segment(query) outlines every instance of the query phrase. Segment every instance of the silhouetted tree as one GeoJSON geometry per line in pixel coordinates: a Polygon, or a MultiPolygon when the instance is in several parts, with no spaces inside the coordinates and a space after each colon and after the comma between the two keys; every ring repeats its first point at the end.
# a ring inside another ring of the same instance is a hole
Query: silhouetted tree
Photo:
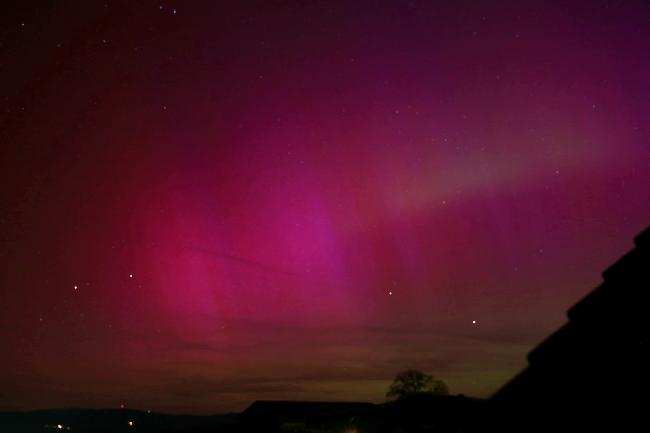
{"type": "Polygon", "coordinates": [[[429,375],[417,370],[410,369],[399,373],[395,378],[386,395],[388,397],[396,397],[400,399],[404,398],[410,395],[423,393],[441,395],[448,395],[449,391],[447,385],[441,380],[434,379],[433,376],[429,375]]]}

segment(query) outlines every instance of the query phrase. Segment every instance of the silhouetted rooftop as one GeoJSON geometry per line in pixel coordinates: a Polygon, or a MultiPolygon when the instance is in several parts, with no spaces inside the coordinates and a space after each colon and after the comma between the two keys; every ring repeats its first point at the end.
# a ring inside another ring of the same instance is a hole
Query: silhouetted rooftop
{"type": "Polygon", "coordinates": [[[650,290],[650,227],[635,238],[635,248],[602,273],[604,282],[568,311],[568,322],[528,354],[529,366],[494,395],[488,405],[486,430],[517,431],[556,431],[619,430],[637,425],[643,415],[641,404],[646,399],[639,394],[648,392],[648,328],[645,322],[650,290]]]}

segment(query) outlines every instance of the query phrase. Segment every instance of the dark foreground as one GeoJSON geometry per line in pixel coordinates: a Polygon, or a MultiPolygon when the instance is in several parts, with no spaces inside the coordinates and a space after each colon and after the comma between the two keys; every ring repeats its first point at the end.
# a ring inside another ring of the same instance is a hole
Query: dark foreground
{"type": "Polygon", "coordinates": [[[53,433],[57,432],[66,433],[119,433],[123,432],[144,433],[155,433],[169,431],[189,431],[195,429],[203,429],[207,431],[222,431],[215,430],[227,425],[234,425],[237,421],[237,414],[210,416],[171,415],[158,413],[124,409],[96,410],[65,409],[61,410],[49,410],[22,412],[0,412],[0,433],[53,433]]]}
{"type": "Polygon", "coordinates": [[[183,433],[309,432],[363,433],[384,432],[419,431],[453,432],[464,431],[477,413],[483,401],[460,396],[445,396],[422,395],[402,400],[378,405],[368,403],[270,401],[257,401],[241,414],[206,416],[171,415],[131,410],[56,410],[25,412],[10,412],[0,413],[0,431],[10,433],[53,433],[57,432],[106,433],[152,433],[173,432],[183,433]]]}

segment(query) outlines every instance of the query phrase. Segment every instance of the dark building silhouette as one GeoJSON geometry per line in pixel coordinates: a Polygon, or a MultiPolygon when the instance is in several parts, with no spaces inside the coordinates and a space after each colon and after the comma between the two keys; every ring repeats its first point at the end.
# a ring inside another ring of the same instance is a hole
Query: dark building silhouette
{"type": "Polygon", "coordinates": [[[410,396],[406,398],[377,405],[368,403],[307,402],[289,401],[258,401],[254,403],[239,416],[244,431],[291,432],[382,433],[428,432],[453,433],[461,431],[473,418],[484,401],[463,396],[432,395],[423,393],[410,396]]]}
{"type": "Polygon", "coordinates": [[[360,431],[375,431],[376,425],[382,421],[380,407],[371,403],[319,402],[297,401],[256,401],[239,416],[244,431],[287,432],[329,432],[354,433],[360,431]]]}
{"type": "Polygon", "coordinates": [[[649,380],[648,333],[648,298],[650,291],[650,227],[635,238],[635,248],[620,259],[603,273],[603,283],[568,311],[568,322],[528,354],[529,366],[500,390],[487,402],[481,424],[476,426],[477,431],[521,432],[594,431],[642,431],[648,428],[647,400],[649,380]]]}
{"type": "Polygon", "coordinates": [[[461,395],[454,396],[423,393],[413,395],[406,398],[382,404],[387,423],[387,431],[395,433],[418,432],[456,433],[467,430],[481,408],[485,405],[485,400],[471,398],[461,395]]]}

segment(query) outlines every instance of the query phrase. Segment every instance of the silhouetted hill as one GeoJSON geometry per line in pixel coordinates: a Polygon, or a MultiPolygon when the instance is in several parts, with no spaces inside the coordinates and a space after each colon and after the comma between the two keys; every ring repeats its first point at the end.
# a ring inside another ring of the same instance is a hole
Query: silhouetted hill
{"type": "Polygon", "coordinates": [[[221,431],[227,426],[237,422],[237,415],[233,414],[209,416],[173,415],[124,409],[96,410],[72,409],[63,409],[59,410],[46,410],[19,412],[0,412],[0,433],[53,433],[57,432],[86,433],[159,433],[165,431],[183,431],[191,429],[202,429],[206,431],[221,431]]]}

